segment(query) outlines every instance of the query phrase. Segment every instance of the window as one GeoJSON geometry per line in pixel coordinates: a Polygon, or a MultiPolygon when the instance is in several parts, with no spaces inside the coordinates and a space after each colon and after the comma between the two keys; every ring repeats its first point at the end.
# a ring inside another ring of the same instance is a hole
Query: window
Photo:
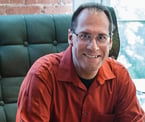
{"type": "Polygon", "coordinates": [[[143,5],[144,0],[133,0],[135,1],[129,0],[83,0],[85,1],[78,0],[74,0],[74,4],[73,8],[75,9],[77,8],[79,4],[86,2],[96,2],[101,3],[105,5],[112,6],[115,10],[115,11],[117,18],[119,31],[120,41],[121,41],[120,45],[120,49],[119,56],[117,60],[123,64],[128,70],[132,78],[136,85],[138,91],[137,90],[137,94],[142,105],[145,111],[145,108],[145,62],[145,33],[145,10],[144,3],[143,5]],[[139,92],[140,90],[143,92],[139,92]]]}

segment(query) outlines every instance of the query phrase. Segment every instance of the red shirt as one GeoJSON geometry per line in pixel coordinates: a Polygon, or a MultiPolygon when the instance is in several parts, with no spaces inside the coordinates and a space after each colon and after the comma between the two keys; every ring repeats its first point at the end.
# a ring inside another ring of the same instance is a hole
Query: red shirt
{"type": "Polygon", "coordinates": [[[138,102],[136,95],[136,91],[135,86],[132,81],[129,75],[127,70],[120,64],[116,61],[110,58],[108,58],[99,71],[95,79],[91,85],[88,90],[85,86],[80,80],[78,76],[75,71],[74,64],[73,66],[71,51],[71,46],[65,51],[60,53],[47,55],[37,60],[31,68],[25,78],[22,84],[19,95],[18,100],[18,108],[17,113],[16,122],[74,122],[142,122],[145,115],[138,102]]]}

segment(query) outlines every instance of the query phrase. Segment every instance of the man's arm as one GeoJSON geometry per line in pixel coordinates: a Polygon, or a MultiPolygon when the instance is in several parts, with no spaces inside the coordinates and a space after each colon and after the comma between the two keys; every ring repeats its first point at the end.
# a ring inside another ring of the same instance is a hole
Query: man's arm
{"type": "Polygon", "coordinates": [[[48,86],[52,86],[49,83],[51,82],[47,81],[52,79],[49,79],[48,72],[38,72],[33,71],[34,69],[33,67],[28,73],[22,84],[19,95],[18,100],[18,107],[17,111],[16,122],[49,122],[50,118],[50,113],[51,95],[51,88],[48,86]]]}
{"type": "Polygon", "coordinates": [[[145,114],[138,101],[136,94],[136,89],[134,84],[129,75],[128,71],[126,69],[122,69],[122,70],[119,75],[120,75],[119,78],[120,76],[118,83],[118,103],[116,109],[116,122],[144,122],[145,116],[145,114]]]}

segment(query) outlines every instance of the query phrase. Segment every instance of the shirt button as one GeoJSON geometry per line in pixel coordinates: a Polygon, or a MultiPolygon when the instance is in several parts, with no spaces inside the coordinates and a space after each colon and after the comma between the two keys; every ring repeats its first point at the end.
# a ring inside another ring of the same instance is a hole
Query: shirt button
{"type": "Polygon", "coordinates": [[[88,113],[86,112],[84,112],[84,114],[86,117],[88,113]]]}
{"type": "Polygon", "coordinates": [[[57,41],[55,39],[53,42],[54,47],[55,46],[57,46],[57,41]]]}

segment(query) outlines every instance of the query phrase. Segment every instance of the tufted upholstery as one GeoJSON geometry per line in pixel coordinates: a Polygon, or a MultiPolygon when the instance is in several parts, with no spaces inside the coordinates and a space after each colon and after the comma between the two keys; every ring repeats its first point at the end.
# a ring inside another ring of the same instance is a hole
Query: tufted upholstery
{"type": "MultiPolygon", "coordinates": [[[[12,15],[0,16],[0,122],[15,122],[16,111],[17,109],[17,104],[16,104],[20,86],[26,74],[30,67],[37,58],[46,54],[50,53],[59,52],[63,50],[68,46],[67,39],[67,34],[70,23],[71,17],[71,15],[58,15],[39,14],[35,15],[12,15]]],[[[113,48],[110,54],[111,57],[112,55],[117,58],[119,50],[119,42],[118,29],[116,28],[115,34],[113,38],[114,38],[113,48]]],[[[114,21],[117,26],[114,10],[110,8],[114,17],[114,21]]]]}

